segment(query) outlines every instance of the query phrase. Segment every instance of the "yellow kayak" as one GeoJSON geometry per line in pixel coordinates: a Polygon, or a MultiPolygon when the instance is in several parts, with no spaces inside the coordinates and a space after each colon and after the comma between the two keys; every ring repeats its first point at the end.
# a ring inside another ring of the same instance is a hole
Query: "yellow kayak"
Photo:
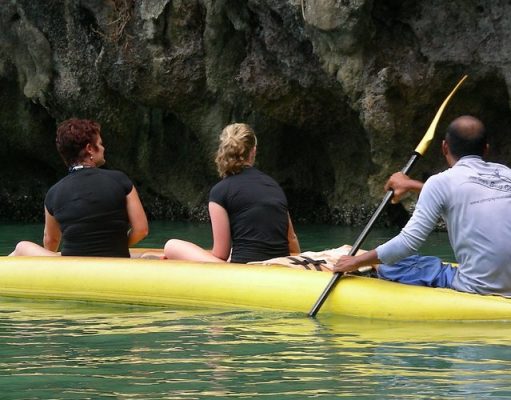
{"type": "MultiPolygon", "coordinates": [[[[263,309],[307,313],[320,295],[332,276],[327,272],[294,269],[281,266],[256,266],[241,264],[202,263],[139,258],[135,259],[80,257],[0,257],[0,296],[28,298],[71,300],[162,306],[189,305],[201,307],[216,306],[241,309],[263,309]]],[[[375,319],[398,320],[444,320],[499,321],[511,320],[511,300],[496,296],[486,296],[463,293],[452,290],[411,286],[360,276],[346,276],[341,279],[323,305],[319,315],[339,315],[375,319]]]]}

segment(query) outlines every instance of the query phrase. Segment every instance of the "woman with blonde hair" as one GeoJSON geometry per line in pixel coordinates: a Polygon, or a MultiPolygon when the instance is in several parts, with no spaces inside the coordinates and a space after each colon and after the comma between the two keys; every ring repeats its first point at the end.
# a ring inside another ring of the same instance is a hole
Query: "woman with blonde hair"
{"type": "Polygon", "coordinates": [[[211,221],[213,237],[213,248],[209,251],[189,242],[176,239],[172,239],[167,242],[164,249],[165,257],[169,259],[177,259],[212,262],[231,262],[244,263],[286,256],[300,251],[299,244],[288,212],[287,199],[282,189],[275,180],[254,167],[257,147],[257,140],[254,132],[248,124],[234,123],[224,128],[220,136],[220,142],[215,161],[221,180],[210,190],[208,207],[211,221]]]}

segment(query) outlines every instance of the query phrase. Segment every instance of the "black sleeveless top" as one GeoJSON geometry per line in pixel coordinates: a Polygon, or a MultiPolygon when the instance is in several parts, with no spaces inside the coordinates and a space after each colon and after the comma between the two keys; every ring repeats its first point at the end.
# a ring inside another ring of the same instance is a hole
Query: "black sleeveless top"
{"type": "Polygon", "coordinates": [[[232,245],[231,262],[247,263],[253,261],[260,261],[289,255],[288,238],[288,210],[287,199],[282,189],[275,180],[253,167],[243,169],[239,174],[226,177],[211,189],[208,201],[217,203],[227,211],[230,223],[232,245]]]}
{"type": "Polygon", "coordinates": [[[61,251],[63,256],[89,256],[130,257],[127,236],[130,227],[126,207],[126,196],[131,192],[133,185],[129,178],[122,172],[97,168],[84,168],[70,173],[49,189],[45,199],[45,205],[48,212],[59,222],[62,233],[61,251]]]}

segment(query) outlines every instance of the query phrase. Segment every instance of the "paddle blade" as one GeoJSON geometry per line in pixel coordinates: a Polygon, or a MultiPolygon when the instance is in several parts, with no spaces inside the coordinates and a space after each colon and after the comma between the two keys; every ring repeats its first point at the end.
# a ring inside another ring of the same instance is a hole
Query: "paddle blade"
{"type": "Polygon", "coordinates": [[[423,156],[430,144],[434,137],[435,131],[439,120],[447,104],[458,89],[463,83],[467,79],[468,75],[465,75],[458,83],[451,92],[445,99],[439,108],[432,122],[423,138],[414,151],[422,156],[423,156]]]}

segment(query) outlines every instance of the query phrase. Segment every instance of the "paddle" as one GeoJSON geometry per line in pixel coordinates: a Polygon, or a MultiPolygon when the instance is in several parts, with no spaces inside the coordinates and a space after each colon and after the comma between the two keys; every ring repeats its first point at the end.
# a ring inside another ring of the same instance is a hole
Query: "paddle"
{"type": "MultiPolygon", "coordinates": [[[[439,108],[432,122],[427,131],[412,155],[408,162],[401,171],[405,174],[409,172],[419,157],[423,156],[432,141],[438,122],[448,102],[468,76],[466,74],[458,83],[445,99],[439,108]]],[[[352,256],[356,254],[375,222],[391,199],[393,195],[393,191],[389,190],[365,227],[353,245],[348,255],[352,256]]],[[[315,316],[338,280],[342,275],[339,273],[335,273],[314,305],[308,315],[311,317],[315,316]]]]}

